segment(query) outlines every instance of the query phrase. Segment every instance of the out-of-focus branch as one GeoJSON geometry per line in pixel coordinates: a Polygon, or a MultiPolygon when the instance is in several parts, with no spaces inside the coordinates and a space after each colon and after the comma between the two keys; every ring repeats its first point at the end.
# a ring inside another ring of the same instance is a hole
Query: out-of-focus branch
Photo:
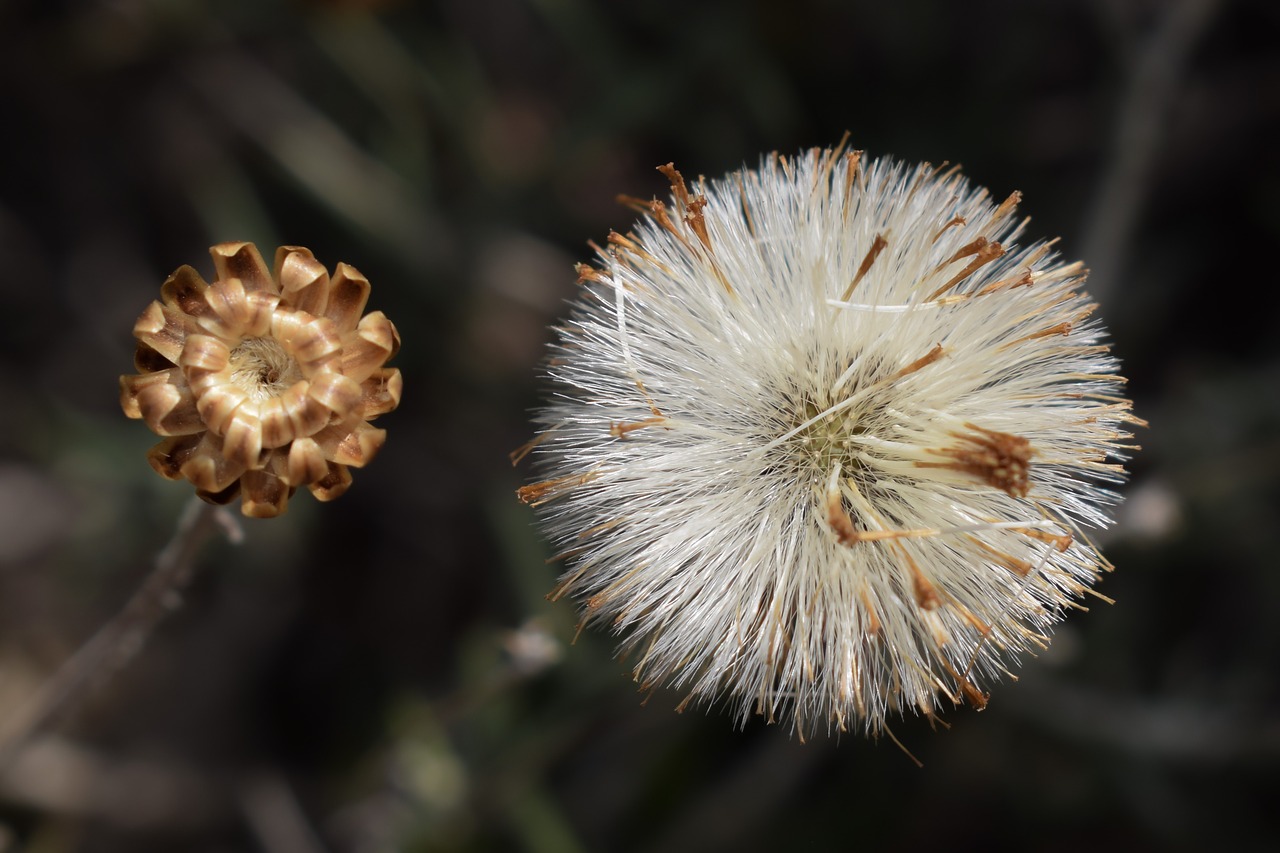
{"type": "Polygon", "coordinates": [[[1252,702],[1227,700],[1212,703],[1199,699],[1181,698],[1145,699],[1117,696],[1039,675],[1010,692],[1008,710],[1075,742],[1097,744],[1134,755],[1165,760],[1212,763],[1276,762],[1280,756],[1280,720],[1258,717],[1252,702]]]}
{"type": "Polygon", "coordinates": [[[193,768],[160,759],[115,758],[51,734],[30,739],[14,752],[8,765],[0,771],[0,795],[5,801],[45,812],[95,820],[130,829],[196,829],[225,819],[232,805],[225,792],[193,768]]]}
{"type": "Polygon", "coordinates": [[[183,68],[185,81],[213,113],[258,145],[305,189],[335,212],[365,232],[392,245],[402,258],[425,270],[434,270],[448,262],[455,242],[442,218],[412,193],[405,181],[385,164],[367,153],[342,129],[269,68],[244,53],[232,52],[193,59],[183,68]]]}
{"type": "Polygon", "coordinates": [[[1179,0],[1168,5],[1150,36],[1136,46],[1137,56],[1127,66],[1129,75],[1117,111],[1112,141],[1104,172],[1085,221],[1083,248],[1091,270],[1090,292],[1104,299],[1120,274],[1124,261],[1124,255],[1148,191],[1153,162],[1158,158],[1160,142],[1166,130],[1170,112],[1179,91],[1187,58],[1195,42],[1207,27],[1222,0],[1179,0]]]}
{"type": "Polygon", "coordinates": [[[325,853],[326,848],[315,828],[309,822],[293,790],[282,775],[273,770],[262,770],[246,778],[241,788],[239,797],[241,809],[250,828],[266,853],[325,853]]]}
{"type": "Polygon", "coordinates": [[[235,542],[241,534],[237,523],[223,508],[207,504],[193,497],[180,519],[173,537],[157,556],[154,569],[121,611],[89,640],[42,685],[28,703],[8,721],[7,730],[0,744],[0,773],[15,759],[25,742],[42,732],[59,714],[75,706],[91,687],[119,671],[137,654],[164,616],[180,604],[180,592],[191,582],[196,566],[194,558],[202,544],[221,526],[235,542]]]}

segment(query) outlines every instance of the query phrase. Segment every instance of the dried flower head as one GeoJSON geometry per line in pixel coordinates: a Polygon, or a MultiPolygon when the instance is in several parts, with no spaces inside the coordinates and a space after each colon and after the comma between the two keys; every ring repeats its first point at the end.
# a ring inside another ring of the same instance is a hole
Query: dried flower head
{"type": "Polygon", "coordinates": [[[147,460],[162,477],[192,481],[201,499],[224,504],[243,492],[242,513],[267,518],[282,514],[293,491],[304,484],[319,500],[333,500],[351,485],[350,467],[365,466],[385,441],[385,430],[370,427],[369,421],[398,407],[403,383],[398,369],[383,366],[399,350],[399,333],[381,311],[363,315],[371,286],[356,269],[340,263],[332,277],[306,248],[287,246],[276,251],[274,275],[251,243],[224,243],[210,248],[217,275],[210,285],[190,266],[179,267],[162,286],[161,300],[152,302],[135,323],[137,374],[121,376],[121,404],[127,416],[142,419],[164,439],[150,450],[147,460]]]}
{"type": "Polygon", "coordinates": [[[1081,531],[1106,525],[1132,415],[1092,304],[1079,290],[1085,270],[1057,260],[1048,242],[1018,247],[1017,192],[997,204],[952,168],[908,167],[888,159],[868,162],[841,147],[796,157],[768,156],[759,168],[690,187],[671,165],[660,168],[673,185],[670,203],[624,199],[642,215],[633,233],[611,235],[595,266],[579,265],[581,293],[557,335],[546,371],[552,391],[536,439],[514,457],[534,449],[543,478],[521,489],[570,564],[552,598],[568,593],[584,602],[584,623],[605,622],[622,635],[641,685],[670,684],[697,700],[728,699],[742,718],[789,719],[801,734],[816,727],[882,732],[887,715],[913,709],[931,717],[943,700],[985,705],[984,689],[1024,651],[1048,643],[1047,630],[1110,567],[1081,531]]]}

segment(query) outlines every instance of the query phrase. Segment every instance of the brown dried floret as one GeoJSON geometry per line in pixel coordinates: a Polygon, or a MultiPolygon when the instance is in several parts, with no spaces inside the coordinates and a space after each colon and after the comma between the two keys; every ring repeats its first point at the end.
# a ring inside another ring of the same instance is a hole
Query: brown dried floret
{"type": "Polygon", "coordinates": [[[954,446],[928,451],[951,458],[951,462],[933,462],[917,461],[915,466],[925,468],[945,468],[967,474],[1014,497],[1025,497],[1030,487],[1029,475],[1032,457],[1037,453],[1029,441],[1023,437],[980,427],[966,422],[967,433],[952,433],[960,441],[954,446]]]}
{"type": "Polygon", "coordinates": [[[294,490],[304,485],[320,500],[333,500],[351,484],[348,468],[366,465],[385,441],[385,433],[368,422],[398,407],[402,389],[400,370],[383,366],[400,349],[397,329],[381,311],[363,315],[371,286],[355,268],[339,263],[332,276],[307,248],[280,246],[271,271],[254,245],[240,242],[211,247],[217,278],[209,284],[190,265],[177,269],[161,287],[161,299],[150,304],[135,324],[137,374],[120,376],[122,408],[128,417],[141,419],[164,439],[149,451],[148,461],[162,477],[190,480],[203,500],[225,504],[241,494],[244,515],[269,518],[283,513],[294,490]]]}

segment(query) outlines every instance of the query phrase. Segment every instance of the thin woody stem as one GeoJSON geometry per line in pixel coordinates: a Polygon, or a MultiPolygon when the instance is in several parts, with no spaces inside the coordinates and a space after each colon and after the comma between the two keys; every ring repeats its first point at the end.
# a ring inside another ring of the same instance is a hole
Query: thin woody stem
{"type": "Polygon", "coordinates": [[[175,532],[165,547],[157,554],[154,569],[117,615],[102,627],[69,658],[39,689],[10,725],[0,744],[0,770],[9,765],[24,744],[47,728],[56,718],[81,702],[90,688],[101,683],[125,667],[142,648],[160,621],[181,604],[180,592],[193,580],[197,566],[194,558],[205,541],[219,528],[223,528],[231,541],[238,541],[241,534],[236,520],[222,507],[208,504],[197,498],[193,498],[180,517],[175,532]]]}

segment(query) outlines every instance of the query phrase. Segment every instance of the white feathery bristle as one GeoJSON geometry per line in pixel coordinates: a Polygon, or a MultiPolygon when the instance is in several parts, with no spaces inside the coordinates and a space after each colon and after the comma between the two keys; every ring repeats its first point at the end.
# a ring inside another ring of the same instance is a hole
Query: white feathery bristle
{"type": "Polygon", "coordinates": [[[694,701],[724,700],[742,721],[755,713],[806,731],[857,728],[879,735],[890,713],[934,714],[944,701],[986,704],[985,689],[1025,651],[1047,644],[1049,627],[1110,568],[1083,532],[1106,525],[1134,417],[1089,298],[1080,291],[1084,267],[1060,262],[1047,242],[1018,246],[1017,192],[999,203],[953,170],[875,160],[839,148],[763,159],[760,167],[689,187],[673,166],[662,167],[673,186],[669,202],[631,202],[643,215],[632,233],[612,234],[595,267],[579,266],[582,290],[557,335],[546,370],[551,392],[533,444],[541,479],[519,491],[567,558],[567,571],[552,597],[569,594],[584,603],[584,621],[614,627],[642,685],[673,685],[694,701]]]}

